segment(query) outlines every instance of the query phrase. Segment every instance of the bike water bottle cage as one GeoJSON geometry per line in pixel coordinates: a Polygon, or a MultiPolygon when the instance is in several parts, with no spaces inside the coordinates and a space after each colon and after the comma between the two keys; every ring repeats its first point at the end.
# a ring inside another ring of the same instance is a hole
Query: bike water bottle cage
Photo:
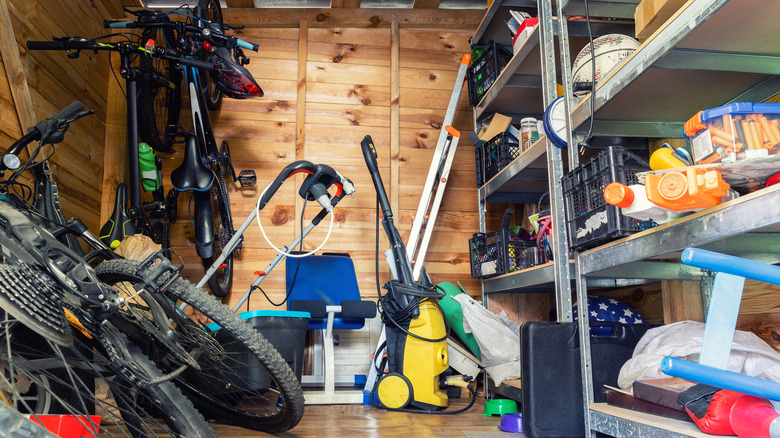
{"type": "Polygon", "coordinates": [[[262,97],[264,93],[248,70],[233,59],[229,50],[224,47],[218,47],[212,55],[213,67],[210,73],[217,88],[229,97],[236,99],[244,99],[254,97],[262,97]]]}
{"type": "Polygon", "coordinates": [[[206,191],[210,189],[214,181],[215,177],[213,171],[206,166],[200,158],[197,142],[195,136],[190,134],[186,136],[184,156],[182,164],[171,172],[171,182],[174,189],[180,192],[191,191],[206,191]]]}
{"type": "Polygon", "coordinates": [[[99,234],[100,240],[114,250],[125,237],[138,233],[139,231],[133,223],[127,208],[127,185],[124,183],[120,183],[117,188],[114,208],[111,217],[102,227],[99,234]]]}

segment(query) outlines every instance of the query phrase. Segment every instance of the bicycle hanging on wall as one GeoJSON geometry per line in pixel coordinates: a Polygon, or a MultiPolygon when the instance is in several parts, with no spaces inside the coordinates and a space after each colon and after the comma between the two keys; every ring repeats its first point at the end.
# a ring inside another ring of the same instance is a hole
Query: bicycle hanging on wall
{"type": "MultiPolygon", "coordinates": [[[[253,187],[256,181],[255,171],[243,170],[237,174],[232,165],[228,143],[224,141],[218,147],[206,108],[217,108],[223,94],[236,98],[262,96],[262,91],[244,66],[248,61],[241,49],[258,50],[257,45],[224,34],[225,29],[235,29],[221,23],[221,14],[215,0],[202,0],[190,17],[195,24],[170,21],[167,16],[171,11],[162,13],[136,12],[137,21],[105,21],[104,26],[111,28],[142,29],[143,46],[131,43],[106,43],[80,38],[62,38],[47,42],[29,41],[28,48],[32,50],[76,50],[68,57],[77,57],[79,50],[107,50],[120,52],[120,74],[126,81],[128,162],[130,171],[129,185],[119,185],[111,219],[101,230],[101,238],[113,247],[126,236],[139,231],[151,236],[166,249],[169,245],[169,226],[175,219],[178,194],[185,192],[191,193],[191,216],[194,227],[196,251],[206,269],[213,264],[214,257],[234,234],[227,181],[229,175],[243,187],[253,187]],[[185,151],[182,164],[170,174],[174,189],[164,195],[161,176],[161,159],[156,159],[157,181],[153,191],[153,202],[142,204],[140,193],[141,176],[138,163],[139,149],[139,112],[146,127],[153,119],[156,132],[143,134],[161,150],[176,137],[183,137],[185,151]],[[194,132],[182,133],[171,126],[172,113],[178,116],[176,87],[180,86],[176,72],[179,65],[184,69],[187,89],[190,95],[194,132]],[[143,61],[138,69],[131,67],[133,56],[139,56],[143,61]],[[155,66],[153,59],[165,61],[155,66]],[[220,21],[208,21],[205,15],[220,21]],[[124,207],[129,197],[129,208],[124,207]],[[160,134],[165,141],[157,139],[160,134]]],[[[232,285],[233,257],[240,254],[237,250],[221,264],[218,272],[209,279],[209,289],[217,296],[226,296],[232,285]]]]}

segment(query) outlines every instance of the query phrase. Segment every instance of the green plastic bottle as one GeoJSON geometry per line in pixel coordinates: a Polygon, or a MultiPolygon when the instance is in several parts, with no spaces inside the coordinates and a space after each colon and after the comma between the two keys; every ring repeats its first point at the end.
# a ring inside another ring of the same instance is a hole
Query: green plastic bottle
{"type": "Polygon", "coordinates": [[[471,57],[471,64],[475,63],[478,58],[485,52],[485,48],[483,46],[475,44],[471,44],[471,50],[472,48],[471,57]]]}
{"type": "Polygon", "coordinates": [[[139,143],[139,166],[142,186],[145,191],[150,192],[156,190],[160,185],[159,176],[155,161],[155,157],[154,152],[150,146],[144,142],[139,143]]]}

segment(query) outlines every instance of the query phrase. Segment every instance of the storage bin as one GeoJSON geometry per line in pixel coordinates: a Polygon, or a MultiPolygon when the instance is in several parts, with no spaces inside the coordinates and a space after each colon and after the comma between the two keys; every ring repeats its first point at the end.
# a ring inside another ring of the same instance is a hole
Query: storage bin
{"type": "Polygon", "coordinates": [[[606,186],[614,182],[619,182],[625,185],[638,184],[637,172],[650,170],[647,161],[620,146],[609,146],[587,161],[570,172],[562,178],[567,230],[570,250],[583,250],[656,226],[655,222],[651,220],[643,221],[623,215],[620,208],[606,203],[603,192],[606,186]]]}
{"type": "MultiPolygon", "coordinates": [[[[278,350],[282,357],[291,367],[299,381],[301,380],[306,333],[311,315],[307,312],[262,310],[256,311],[244,312],[240,314],[241,318],[257,330],[278,350]]],[[[217,324],[211,324],[207,328],[213,331],[217,331],[215,338],[237,362],[247,366],[237,368],[237,379],[241,382],[237,387],[244,388],[249,386],[256,390],[261,391],[270,388],[270,377],[254,355],[245,350],[243,346],[233,341],[231,336],[221,334],[217,324]]]]}
{"type": "Polygon", "coordinates": [[[469,245],[472,279],[486,278],[514,271],[528,268],[546,262],[544,251],[536,247],[535,242],[529,242],[518,240],[512,237],[508,230],[505,229],[489,233],[476,233],[469,241],[469,245]]]}
{"type": "Polygon", "coordinates": [[[767,103],[739,102],[699,112],[685,123],[684,133],[690,139],[693,157],[696,164],[724,163],[735,162],[751,158],[765,156],[780,152],[780,104],[767,103]]]}
{"type": "Polygon", "coordinates": [[[511,46],[505,46],[489,41],[485,47],[484,53],[476,59],[473,59],[467,70],[467,77],[469,96],[469,105],[475,108],[479,102],[507,64],[513,55],[511,46]]]}
{"type": "Polygon", "coordinates": [[[522,152],[518,138],[509,132],[502,132],[488,141],[482,142],[475,150],[477,186],[480,187],[496,175],[522,152]]]}

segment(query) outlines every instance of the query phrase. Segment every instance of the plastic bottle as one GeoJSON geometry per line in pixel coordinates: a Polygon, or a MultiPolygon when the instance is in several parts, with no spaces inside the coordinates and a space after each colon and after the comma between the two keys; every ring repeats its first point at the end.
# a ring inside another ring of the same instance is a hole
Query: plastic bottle
{"type": "Polygon", "coordinates": [[[520,124],[521,122],[521,127],[520,131],[521,135],[521,150],[525,150],[530,147],[534,140],[534,134],[536,134],[536,138],[538,138],[537,125],[537,120],[534,118],[522,118],[520,124]]]}
{"type": "Polygon", "coordinates": [[[471,44],[471,50],[472,48],[471,57],[471,62],[472,64],[476,62],[481,55],[485,52],[485,48],[483,46],[475,44],[471,44]]]}
{"type": "Polygon", "coordinates": [[[152,148],[147,143],[141,142],[139,145],[139,166],[142,186],[144,190],[150,192],[156,190],[160,185],[158,170],[155,161],[155,156],[152,148]]]}
{"type": "Polygon", "coordinates": [[[659,224],[668,222],[690,213],[691,212],[680,212],[672,211],[658,206],[651,202],[647,197],[645,186],[639,184],[628,186],[616,182],[608,185],[604,191],[604,198],[609,204],[621,207],[622,213],[627,216],[644,221],[652,219],[659,224]]]}

